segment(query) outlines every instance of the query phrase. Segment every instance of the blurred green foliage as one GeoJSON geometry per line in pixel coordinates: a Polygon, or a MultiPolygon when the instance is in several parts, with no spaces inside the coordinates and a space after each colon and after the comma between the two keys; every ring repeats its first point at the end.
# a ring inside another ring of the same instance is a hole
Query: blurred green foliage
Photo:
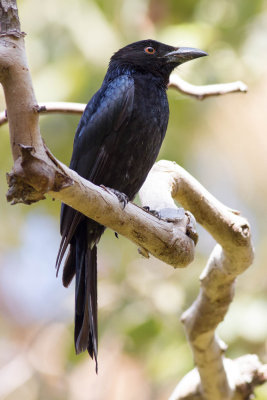
{"type": "MultiPolygon", "coordinates": [[[[267,159],[266,113],[267,95],[267,12],[265,0],[179,0],[90,0],[62,1],[20,0],[18,4],[22,29],[28,33],[25,40],[29,64],[38,101],[58,101],[87,102],[100,86],[110,57],[119,47],[140,39],[153,38],[171,44],[199,47],[211,55],[180,67],[178,73],[186,80],[198,84],[244,80],[249,86],[249,93],[209,99],[201,102],[186,97],[173,90],[169,90],[170,116],[168,132],[159,157],[179,162],[223,202],[247,216],[252,226],[257,257],[253,267],[238,280],[235,301],[220,330],[222,336],[229,346],[227,356],[236,357],[250,352],[258,354],[266,363],[267,316],[267,282],[265,278],[267,190],[266,181],[267,159]]],[[[200,237],[195,262],[185,270],[176,271],[154,259],[144,260],[138,255],[135,246],[122,237],[117,240],[112,232],[106,232],[99,247],[100,373],[95,377],[91,360],[85,355],[75,356],[73,345],[73,285],[68,291],[61,289],[60,280],[56,280],[53,268],[59,241],[58,225],[60,204],[48,199],[30,207],[19,205],[11,207],[4,198],[7,190],[5,175],[12,167],[7,126],[1,128],[0,165],[1,214],[0,237],[0,303],[1,311],[0,362],[6,377],[0,397],[7,399],[107,399],[166,399],[177,383],[193,365],[191,353],[178,318],[194,299],[199,289],[198,277],[214,244],[213,240],[199,227],[200,237]],[[12,365],[17,367],[16,373],[8,373],[12,365]]],[[[65,115],[47,115],[40,117],[41,131],[46,143],[57,158],[68,164],[71,155],[73,138],[79,117],[65,115]]],[[[267,399],[267,387],[257,389],[257,400],[267,399]]],[[[5,108],[2,94],[1,109],[5,108]]]]}

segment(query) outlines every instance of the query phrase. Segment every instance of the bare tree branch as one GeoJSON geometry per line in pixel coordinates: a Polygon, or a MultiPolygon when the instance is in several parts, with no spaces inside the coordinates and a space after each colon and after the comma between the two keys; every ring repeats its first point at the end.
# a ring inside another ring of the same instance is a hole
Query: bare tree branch
{"type": "Polygon", "coordinates": [[[16,0],[0,0],[1,17],[0,36],[8,36],[16,38],[20,38],[20,37],[25,35],[25,33],[21,32],[20,23],[18,14],[18,10],[16,2],[16,0]]]}
{"type": "Polygon", "coordinates": [[[175,163],[163,160],[154,165],[146,181],[139,194],[142,202],[149,202],[153,208],[158,209],[158,199],[161,199],[164,192],[164,206],[170,208],[174,207],[173,197],[184,207],[194,214],[196,219],[214,238],[220,244],[216,245],[200,278],[201,282],[201,287],[198,297],[191,307],[183,314],[182,318],[193,353],[198,372],[190,373],[190,381],[194,380],[197,391],[192,391],[192,385],[189,397],[184,397],[185,390],[184,386],[189,378],[181,381],[171,400],[191,399],[220,400],[231,399],[239,391],[237,381],[230,385],[228,368],[223,356],[225,347],[215,334],[216,327],[224,318],[234,295],[234,284],[236,277],[247,269],[253,261],[253,249],[249,224],[239,213],[226,207],[215,198],[194,178],[182,168],[175,163]]]}
{"type": "Polygon", "coordinates": [[[172,74],[170,77],[169,87],[177,90],[182,93],[193,97],[199,100],[202,100],[208,97],[221,95],[238,92],[246,93],[248,89],[246,84],[240,81],[233,82],[220,84],[202,85],[201,86],[193,85],[185,81],[180,77],[176,74],[172,74]]]}
{"type": "Polygon", "coordinates": [[[38,107],[37,111],[40,113],[60,113],[69,114],[67,113],[74,114],[78,114],[78,115],[82,114],[86,106],[87,105],[83,103],[63,102],[47,102],[45,103],[39,103],[37,107],[38,107]]]}
{"type": "Polygon", "coordinates": [[[183,267],[187,265],[193,260],[194,252],[194,242],[186,234],[189,220],[188,215],[176,222],[171,223],[158,219],[136,205],[129,203],[123,208],[115,195],[107,189],[97,186],[78,175],[75,171],[71,170],[53,158],[54,166],[49,165],[35,154],[34,150],[29,147],[23,147],[20,165],[15,164],[12,173],[8,174],[8,179],[10,188],[7,197],[12,203],[22,202],[30,204],[38,199],[44,198],[44,194],[48,193],[51,197],[62,201],[89,217],[123,235],[141,247],[143,254],[150,254],[175,267],[183,267]]]}
{"type": "MultiPolygon", "coordinates": [[[[203,100],[207,97],[216,96],[236,92],[240,92],[247,93],[247,87],[244,83],[239,81],[230,83],[209,85],[205,85],[199,86],[193,85],[185,81],[175,73],[170,76],[169,88],[173,88],[186,95],[191,96],[199,100],[203,100]]],[[[36,105],[36,111],[39,113],[59,113],[82,114],[85,108],[86,104],[79,103],[65,102],[45,102],[36,105]]],[[[8,121],[7,112],[3,110],[0,114],[0,126],[4,124],[8,121]]]]}
{"type": "MultiPolygon", "coordinates": [[[[257,356],[249,354],[238,358],[234,360],[226,359],[224,361],[224,366],[226,370],[233,389],[231,400],[246,400],[254,397],[252,394],[256,387],[267,382],[267,365],[262,365],[257,356]]],[[[201,390],[201,384],[198,370],[195,368],[186,375],[179,383],[170,397],[169,400],[204,400],[203,394],[201,390]]],[[[222,392],[222,398],[224,398],[222,392]]]]}
{"type": "MultiPolygon", "coordinates": [[[[72,114],[76,114],[81,115],[83,112],[86,106],[87,105],[82,103],[64,102],[48,102],[42,103],[42,102],[37,105],[35,105],[35,111],[38,113],[57,113],[72,114]]],[[[4,125],[7,121],[8,123],[7,111],[5,110],[0,113],[0,126],[4,125]]]]}
{"type": "Polygon", "coordinates": [[[10,1],[0,0],[1,24],[0,47],[0,81],[4,90],[7,109],[7,113],[9,117],[10,137],[12,151],[14,160],[17,160],[20,154],[19,143],[33,147],[34,149],[45,157],[45,153],[39,129],[38,118],[38,113],[36,113],[36,106],[37,102],[35,98],[30,74],[27,63],[23,35],[20,30],[17,7],[15,0],[10,1]]]}

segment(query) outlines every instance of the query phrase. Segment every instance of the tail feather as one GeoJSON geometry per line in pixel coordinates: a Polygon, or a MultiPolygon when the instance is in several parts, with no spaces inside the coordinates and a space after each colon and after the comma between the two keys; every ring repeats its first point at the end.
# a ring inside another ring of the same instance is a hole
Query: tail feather
{"type": "Polygon", "coordinates": [[[71,243],[68,255],[65,262],[63,271],[62,280],[64,287],[68,287],[72,280],[75,274],[75,261],[76,255],[75,248],[71,243]]]}
{"type": "Polygon", "coordinates": [[[97,248],[98,247],[94,246],[91,251],[91,266],[89,269],[89,274],[88,285],[89,289],[88,292],[90,295],[88,305],[89,312],[90,334],[90,339],[88,344],[87,349],[93,359],[93,354],[96,362],[96,371],[97,369],[97,360],[98,338],[98,326],[97,303],[97,248]]]}
{"type": "Polygon", "coordinates": [[[87,234],[87,220],[84,224],[80,224],[76,238],[76,275],[75,298],[75,348],[77,354],[87,349],[92,359],[95,359],[96,365],[96,372],[98,368],[97,357],[98,341],[97,318],[97,249],[95,244],[91,249],[90,244],[91,241],[87,234]]]}
{"type": "Polygon", "coordinates": [[[56,262],[57,274],[68,245],[69,247],[69,252],[64,264],[62,280],[65,287],[69,285],[74,275],[76,275],[75,284],[75,330],[74,334],[75,340],[75,349],[77,354],[83,351],[87,350],[92,359],[96,361],[96,373],[98,369],[97,357],[98,345],[97,312],[97,250],[96,246],[105,228],[94,221],[84,217],[79,213],[67,206],[63,204],[61,214],[61,230],[62,238],[56,262]]]}

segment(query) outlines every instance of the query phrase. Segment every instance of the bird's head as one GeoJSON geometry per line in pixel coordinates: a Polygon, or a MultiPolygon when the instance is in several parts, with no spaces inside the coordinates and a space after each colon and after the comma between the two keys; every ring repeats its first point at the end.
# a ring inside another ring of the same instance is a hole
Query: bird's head
{"type": "Polygon", "coordinates": [[[163,78],[165,84],[168,84],[169,76],[173,69],[183,63],[207,55],[207,53],[199,49],[186,47],[175,47],[164,44],[154,40],[143,40],[141,41],[135,42],[124,47],[117,51],[112,57],[110,61],[110,67],[128,68],[144,72],[149,72],[156,76],[163,78]]]}

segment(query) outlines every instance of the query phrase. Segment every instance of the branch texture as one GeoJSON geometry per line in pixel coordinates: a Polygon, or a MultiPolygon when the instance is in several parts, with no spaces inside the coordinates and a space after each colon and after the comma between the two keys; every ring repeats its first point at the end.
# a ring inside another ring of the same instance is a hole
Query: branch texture
{"type": "Polygon", "coordinates": [[[24,35],[25,34],[21,32],[20,27],[20,23],[18,15],[18,11],[17,7],[16,0],[0,0],[0,13],[1,21],[0,32],[0,36],[7,36],[5,35],[12,36],[18,38],[24,35]]]}
{"type": "Polygon", "coordinates": [[[36,106],[37,102],[35,98],[30,74],[27,63],[23,34],[21,35],[18,17],[16,3],[15,1],[8,1],[0,1],[1,24],[0,47],[0,81],[3,86],[9,119],[10,135],[11,146],[14,160],[18,158],[20,154],[19,144],[23,144],[29,146],[33,146],[35,150],[45,157],[45,154],[39,129],[38,118],[38,114],[36,111],[36,106]]]}

